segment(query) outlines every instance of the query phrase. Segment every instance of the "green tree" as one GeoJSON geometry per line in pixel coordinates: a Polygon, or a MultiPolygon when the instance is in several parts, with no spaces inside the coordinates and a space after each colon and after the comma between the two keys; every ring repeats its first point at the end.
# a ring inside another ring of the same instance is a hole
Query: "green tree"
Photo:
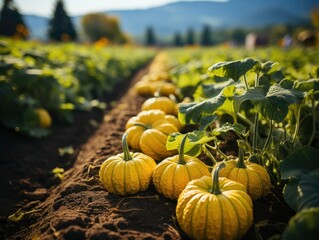
{"type": "Polygon", "coordinates": [[[49,39],[56,41],[71,41],[76,40],[77,36],[77,34],[70,18],[65,10],[63,1],[61,0],[57,0],[55,9],[53,14],[53,18],[51,19],[49,23],[49,27],[48,31],[49,39]]]}
{"type": "Polygon", "coordinates": [[[154,29],[151,27],[147,27],[145,35],[145,44],[148,46],[152,46],[156,44],[156,39],[154,29]]]}
{"type": "Polygon", "coordinates": [[[187,45],[191,45],[195,44],[195,34],[193,29],[191,28],[189,29],[188,30],[186,36],[186,43],[187,45]]]}
{"type": "Polygon", "coordinates": [[[206,46],[212,45],[212,42],[211,29],[209,25],[204,25],[203,28],[201,35],[201,45],[206,46]]]}
{"type": "Polygon", "coordinates": [[[127,42],[128,40],[124,33],[121,30],[118,18],[112,16],[108,16],[104,14],[100,13],[91,13],[93,14],[88,14],[83,17],[82,20],[82,26],[84,30],[85,34],[86,34],[90,41],[95,42],[101,39],[107,39],[111,42],[115,43],[119,43],[121,44],[127,42]]]}
{"type": "Polygon", "coordinates": [[[183,43],[181,35],[179,32],[176,32],[174,35],[173,41],[173,45],[176,46],[183,46],[183,43]]]}
{"type": "Polygon", "coordinates": [[[22,17],[14,3],[13,0],[5,0],[1,11],[0,22],[0,35],[4,36],[17,38],[22,39],[26,39],[29,35],[28,29],[22,18],[22,17]]]}

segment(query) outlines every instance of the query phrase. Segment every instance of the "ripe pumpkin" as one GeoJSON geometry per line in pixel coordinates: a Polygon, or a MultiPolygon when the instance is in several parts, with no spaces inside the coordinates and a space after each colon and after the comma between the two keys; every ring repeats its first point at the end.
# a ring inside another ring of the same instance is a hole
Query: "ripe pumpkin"
{"type": "Polygon", "coordinates": [[[123,153],[118,154],[114,156],[107,158],[102,164],[99,173],[99,178],[101,182],[110,193],[114,193],[123,196],[132,195],[140,191],[145,191],[148,187],[151,181],[153,172],[156,166],[155,161],[150,157],[142,153],[133,153],[129,151],[126,139],[126,134],[124,134],[122,140],[123,153]]]}
{"type": "Polygon", "coordinates": [[[248,194],[250,195],[253,200],[260,198],[268,194],[271,186],[271,182],[270,177],[266,169],[262,166],[256,163],[251,162],[247,161],[244,161],[244,155],[243,151],[241,147],[239,147],[239,155],[237,159],[233,160],[228,160],[226,163],[226,167],[220,171],[220,176],[229,178],[230,179],[241,183],[246,186],[248,194]]]}
{"type": "Polygon", "coordinates": [[[51,126],[52,122],[51,116],[50,115],[46,109],[42,108],[38,108],[36,109],[35,110],[35,111],[39,119],[39,123],[42,128],[49,128],[51,126]]]}
{"type": "Polygon", "coordinates": [[[187,133],[181,142],[180,147],[179,154],[165,159],[157,165],[154,171],[153,176],[153,182],[158,192],[162,194],[166,197],[172,199],[177,199],[178,197],[189,181],[199,178],[205,175],[210,176],[207,165],[197,158],[188,155],[184,155],[184,145],[187,137],[187,133]]]}
{"type": "Polygon", "coordinates": [[[168,151],[166,148],[166,143],[168,135],[174,132],[179,132],[175,125],[165,118],[166,114],[160,110],[149,110],[140,112],[137,116],[133,117],[127,122],[126,126],[127,130],[126,131],[128,135],[127,138],[128,144],[135,150],[140,151],[158,161],[170,156],[174,155],[177,151],[168,151]]]}
{"type": "Polygon", "coordinates": [[[163,111],[164,112],[169,115],[177,115],[177,106],[175,101],[167,97],[154,97],[147,99],[142,105],[141,110],[142,108],[142,111],[154,109],[158,109],[163,111]]]}
{"type": "Polygon", "coordinates": [[[182,230],[193,239],[239,239],[243,237],[252,224],[253,216],[253,207],[251,198],[246,192],[245,186],[239,183],[223,177],[219,177],[219,170],[226,165],[223,163],[213,170],[212,177],[206,176],[189,182],[178,198],[176,210],[176,214],[177,220],[182,230]]]}
{"type": "Polygon", "coordinates": [[[159,95],[164,96],[168,96],[171,94],[177,95],[177,90],[176,86],[172,83],[163,81],[157,81],[153,82],[153,81],[142,80],[137,83],[134,86],[135,91],[140,95],[145,96],[154,96],[155,93],[159,93],[159,95]]]}

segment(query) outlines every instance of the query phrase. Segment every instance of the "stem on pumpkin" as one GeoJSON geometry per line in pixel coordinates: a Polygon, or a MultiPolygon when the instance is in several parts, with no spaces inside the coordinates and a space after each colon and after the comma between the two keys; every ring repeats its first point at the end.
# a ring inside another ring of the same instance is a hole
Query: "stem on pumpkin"
{"type": "Polygon", "coordinates": [[[177,164],[182,164],[182,165],[186,164],[184,157],[184,147],[186,140],[188,136],[188,134],[185,134],[185,135],[182,140],[180,144],[179,153],[179,158],[177,164]]]}
{"type": "Polygon", "coordinates": [[[238,162],[236,167],[239,168],[246,168],[246,166],[244,162],[244,156],[243,141],[241,140],[237,140],[238,146],[238,162]]]}
{"type": "Polygon", "coordinates": [[[219,180],[219,171],[227,165],[223,162],[222,162],[215,168],[214,169],[212,175],[213,184],[212,188],[211,193],[217,195],[223,193],[220,191],[219,180]]]}
{"type": "Polygon", "coordinates": [[[126,139],[128,134],[126,133],[125,132],[122,138],[122,145],[124,156],[123,160],[128,161],[133,159],[129,151],[128,144],[126,139]]]}

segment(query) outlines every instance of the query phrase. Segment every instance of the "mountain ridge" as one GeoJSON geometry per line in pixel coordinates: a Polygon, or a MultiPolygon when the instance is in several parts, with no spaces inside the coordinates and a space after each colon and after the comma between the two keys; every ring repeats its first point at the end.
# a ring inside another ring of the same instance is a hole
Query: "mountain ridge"
{"type": "MultiPolygon", "coordinates": [[[[152,26],[156,34],[163,36],[168,36],[178,32],[184,32],[190,28],[197,30],[204,25],[209,25],[214,29],[222,28],[247,27],[259,27],[275,23],[280,24],[294,24],[310,18],[310,10],[319,5],[316,0],[309,0],[305,1],[295,0],[280,0],[282,1],[270,0],[266,1],[260,0],[231,0],[224,2],[202,1],[180,1],[166,4],[161,6],[143,9],[100,11],[103,13],[118,16],[123,30],[135,38],[143,35],[147,27],[152,26]]],[[[31,32],[31,37],[46,40],[47,25],[49,18],[32,15],[24,15],[25,21],[31,32]]],[[[84,15],[72,16],[72,19],[79,33],[81,30],[81,17],[84,15]]]]}

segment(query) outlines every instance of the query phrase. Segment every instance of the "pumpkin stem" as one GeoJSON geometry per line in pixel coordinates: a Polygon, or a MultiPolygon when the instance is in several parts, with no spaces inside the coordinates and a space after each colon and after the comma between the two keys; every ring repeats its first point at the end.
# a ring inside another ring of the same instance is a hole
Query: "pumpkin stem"
{"type": "Polygon", "coordinates": [[[217,165],[214,169],[212,174],[213,184],[211,192],[212,194],[217,195],[223,193],[220,191],[219,180],[219,171],[227,165],[223,162],[221,162],[221,163],[217,165]]]}
{"type": "Polygon", "coordinates": [[[123,160],[128,161],[133,159],[129,151],[129,150],[126,138],[127,138],[127,133],[125,133],[122,138],[122,145],[124,156],[123,160]]]}
{"type": "Polygon", "coordinates": [[[150,127],[145,124],[138,122],[134,123],[134,126],[138,126],[144,128],[146,130],[150,128],[150,127]]]}
{"type": "Polygon", "coordinates": [[[238,162],[236,167],[239,168],[246,168],[246,166],[244,162],[244,156],[243,141],[241,140],[236,141],[238,142],[238,162]]]}
{"type": "Polygon", "coordinates": [[[178,164],[182,164],[182,165],[186,164],[185,160],[184,159],[184,147],[186,140],[188,136],[188,134],[185,134],[185,135],[182,140],[180,144],[179,153],[179,159],[177,163],[178,164]]]}

